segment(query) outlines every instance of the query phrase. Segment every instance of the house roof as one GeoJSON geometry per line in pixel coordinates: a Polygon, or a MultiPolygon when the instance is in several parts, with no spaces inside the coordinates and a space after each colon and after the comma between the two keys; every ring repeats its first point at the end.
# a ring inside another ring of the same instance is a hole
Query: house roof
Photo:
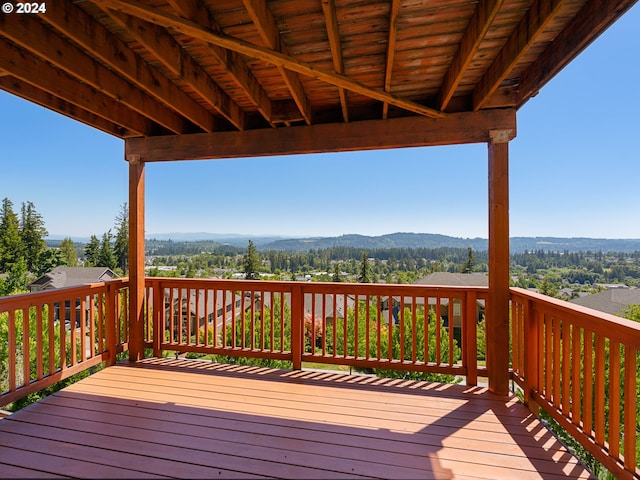
{"type": "Polygon", "coordinates": [[[106,267],[70,267],[60,266],[53,269],[53,270],[41,276],[29,285],[30,288],[36,287],[40,290],[61,288],[70,286],[86,284],[99,282],[118,277],[112,270],[106,267]]]}
{"type": "Polygon", "coordinates": [[[488,286],[488,278],[486,274],[482,273],[468,273],[435,272],[425,277],[423,277],[415,281],[414,284],[421,285],[452,286],[488,286]]]}
{"type": "Polygon", "coordinates": [[[0,88],[125,140],[126,157],[132,161],[238,157],[484,142],[496,131],[507,140],[515,136],[515,112],[637,0],[334,0],[312,1],[288,0],[96,0],[90,1],[60,0],[46,4],[46,14],[0,14],[0,88]]]}
{"type": "Polygon", "coordinates": [[[570,301],[572,303],[615,315],[619,315],[630,305],[640,304],[640,289],[636,288],[611,288],[603,291],[582,297],[577,298],[570,301]]]}

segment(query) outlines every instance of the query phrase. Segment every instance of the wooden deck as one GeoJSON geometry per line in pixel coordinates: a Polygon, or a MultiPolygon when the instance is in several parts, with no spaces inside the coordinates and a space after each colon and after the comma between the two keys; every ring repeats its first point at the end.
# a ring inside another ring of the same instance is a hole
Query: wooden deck
{"type": "Polygon", "coordinates": [[[188,360],[148,359],[137,364],[124,364],[106,369],[0,421],[0,477],[30,477],[137,478],[162,477],[195,478],[400,478],[404,479],[495,478],[589,478],[589,474],[516,398],[498,398],[479,388],[302,371],[287,371],[223,365],[188,360]]]}

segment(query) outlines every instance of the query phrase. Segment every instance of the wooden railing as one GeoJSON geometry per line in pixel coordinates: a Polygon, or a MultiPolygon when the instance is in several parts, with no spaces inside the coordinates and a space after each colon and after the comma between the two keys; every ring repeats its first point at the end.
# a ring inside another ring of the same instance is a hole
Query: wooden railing
{"type": "Polygon", "coordinates": [[[476,384],[478,375],[477,324],[482,319],[487,293],[485,288],[429,287],[423,286],[217,280],[147,278],[146,346],[153,349],[154,355],[161,356],[163,351],[188,352],[233,356],[255,357],[290,361],[294,369],[300,368],[302,362],[337,364],[363,368],[415,371],[465,376],[468,384],[476,384]]]}
{"type": "Polygon", "coordinates": [[[127,348],[128,323],[127,290],[126,279],[103,283],[10,296],[0,298],[0,405],[5,405],[96,365],[102,362],[115,363],[116,355],[127,348]]]}
{"type": "MultiPolygon", "coordinates": [[[[145,345],[158,357],[167,352],[188,352],[289,361],[295,370],[305,362],[344,365],[361,368],[433,373],[462,376],[470,386],[489,372],[477,360],[485,357],[483,323],[488,294],[487,288],[422,286],[147,278],[144,326],[145,345]]],[[[639,477],[637,450],[638,446],[640,334],[640,324],[513,287],[511,291],[511,340],[512,377],[524,391],[525,401],[534,412],[542,408],[608,469],[621,478],[639,477]]],[[[128,349],[128,280],[124,280],[0,298],[0,405],[4,405],[100,363],[113,364],[117,354],[128,349]]]]}
{"type": "Polygon", "coordinates": [[[637,454],[639,424],[638,397],[640,393],[638,366],[640,359],[640,323],[627,320],[521,289],[512,288],[512,356],[513,378],[524,390],[525,400],[534,411],[539,407],[545,411],[599,461],[619,478],[640,478],[637,454]]]}

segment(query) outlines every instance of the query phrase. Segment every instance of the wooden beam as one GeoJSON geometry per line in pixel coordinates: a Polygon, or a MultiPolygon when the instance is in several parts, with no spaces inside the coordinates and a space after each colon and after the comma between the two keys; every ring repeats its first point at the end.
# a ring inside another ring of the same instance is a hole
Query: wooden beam
{"type": "Polygon", "coordinates": [[[637,0],[592,0],[587,2],[570,23],[547,47],[538,58],[521,77],[517,104],[520,106],[538,93],[539,89],[558,73],[582,51],[622,15],[626,11],[635,4],[637,0]]]}
{"type": "MultiPolygon", "coordinates": [[[[326,29],[332,55],[332,58],[335,72],[344,76],[344,66],[342,50],[342,44],[338,28],[338,22],[336,13],[335,0],[322,0],[321,3],[325,19],[326,29]]],[[[344,122],[349,122],[349,117],[348,94],[344,88],[338,86],[338,89],[343,117],[344,122]]]]}
{"type": "Polygon", "coordinates": [[[131,155],[126,157],[129,164],[129,357],[130,361],[138,361],[144,357],[144,323],[145,265],[144,206],[145,166],[138,156],[131,155]]]}
{"type": "Polygon", "coordinates": [[[489,180],[489,239],[488,243],[489,273],[488,277],[489,288],[486,317],[486,350],[489,379],[489,390],[496,395],[507,395],[509,391],[509,302],[510,298],[509,283],[510,276],[509,231],[509,188],[508,159],[508,141],[511,135],[508,130],[491,132],[491,139],[488,144],[489,156],[488,176],[489,180]]]}
{"type": "Polygon", "coordinates": [[[124,138],[136,135],[123,129],[117,124],[76,106],[45,91],[24,82],[16,78],[7,75],[0,77],[0,89],[13,94],[28,101],[35,103],[53,111],[117,137],[124,138]]]}
{"type": "Polygon", "coordinates": [[[125,144],[125,153],[138,154],[146,162],[227,158],[350,151],[488,142],[490,130],[509,130],[515,136],[516,118],[514,109],[488,110],[472,113],[452,114],[443,119],[432,119],[419,116],[335,124],[323,124],[274,129],[249,130],[242,132],[219,132],[187,135],[129,139],[125,144]]]}
{"type": "Polygon", "coordinates": [[[15,77],[67,102],[113,123],[119,125],[140,135],[149,135],[158,134],[158,127],[147,118],[133,111],[114,100],[69,76],[28,52],[19,48],[4,38],[0,37],[0,68],[9,72],[15,77]]]}
{"type": "MultiPolygon", "coordinates": [[[[393,67],[395,57],[397,34],[397,25],[400,7],[400,0],[392,0],[390,9],[389,32],[387,44],[384,87],[385,92],[390,92],[393,67]]],[[[383,118],[387,119],[389,105],[386,101],[383,105],[383,118]]]]}
{"type": "MultiPolygon", "coordinates": [[[[280,41],[280,33],[276,21],[265,0],[243,0],[244,5],[266,46],[274,51],[288,56],[288,52],[286,46],[280,41]]],[[[312,108],[301,82],[299,78],[294,71],[288,69],[283,65],[277,65],[279,71],[303,117],[309,126],[312,122],[312,108]]]]}
{"type": "Polygon", "coordinates": [[[150,22],[179,31],[184,34],[237,52],[243,55],[260,59],[302,74],[368,97],[422,115],[435,118],[445,117],[444,113],[414,102],[391,95],[383,91],[371,88],[336,73],[317,68],[307,63],[298,61],[279,52],[262,47],[212,31],[192,22],[141,4],[132,0],[94,0],[95,3],[142,18],[150,22]]]}
{"type": "Polygon", "coordinates": [[[474,89],[472,96],[473,107],[476,111],[483,108],[493,94],[522,57],[544,32],[547,26],[554,18],[561,8],[569,0],[535,0],[488,69],[474,89]]]}
{"type": "Polygon", "coordinates": [[[107,14],[122,27],[127,29],[132,36],[175,76],[183,80],[203,99],[239,130],[243,130],[245,126],[245,115],[241,108],[220,88],[206,71],[192,56],[188,54],[169,32],[164,28],[135,17],[121,14],[105,8],[107,14]]]}
{"type": "MultiPolygon", "coordinates": [[[[266,120],[271,123],[272,121],[273,104],[267,93],[246,64],[244,57],[237,53],[218,46],[203,42],[212,58],[220,64],[255,105],[266,120]]],[[[221,31],[220,27],[215,21],[206,6],[199,0],[169,0],[169,3],[180,16],[215,31],[221,31]]]]}
{"type": "Polygon", "coordinates": [[[503,0],[480,0],[468,25],[461,40],[458,50],[445,75],[439,95],[439,105],[441,110],[445,110],[485,36],[503,3],[503,0]]]}
{"type": "Polygon", "coordinates": [[[4,37],[58,68],[135,111],[175,133],[187,133],[188,125],[184,119],[136,88],[116,74],[95,61],[81,50],[54,33],[30,15],[18,15],[9,19],[9,15],[0,15],[0,31],[4,37]]]}
{"type": "Polygon", "coordinates": [[[207,132],[215,131],[213,115],[200,105],[154,68],[150,66],[136,54],[123,42],[113,35],[104,27],[87,14],[80,8],[70,2],[60,2],[45,15],[40,15],[39,18],[58,30],[91,55],[99,59],[130,82],[207,132]]]}

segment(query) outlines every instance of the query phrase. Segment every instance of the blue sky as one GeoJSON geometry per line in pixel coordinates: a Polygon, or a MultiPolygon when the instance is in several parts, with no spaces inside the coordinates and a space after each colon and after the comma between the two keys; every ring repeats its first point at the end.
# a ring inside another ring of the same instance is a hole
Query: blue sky
{"type": "MultiPolygon", "coordinates": [[[[283,235],[288,236],[326,236],[354,233],[374,235],[404,231],[436,233],[462,237],[487,237],[487,146],[476,145],[264,158],[148,164],[146,171],[146,234],[169,232],[198,232],[283,235]]],[[[640,154],[638,148],[640,99],[635,82],[640,75],[640,5],[635,6],[547,85],[518,112],[518,136],[510,145],[510,236],[540,236],[618,238],[640,238],[640,154]]],[[[127,201],[127,165],[123,159],[123,142],[0,91],[0,198],[9,197],[17,212],[22,202],[33,201],[52,236],[99,236],[113,226],[121,205],[127,201]]]]}

